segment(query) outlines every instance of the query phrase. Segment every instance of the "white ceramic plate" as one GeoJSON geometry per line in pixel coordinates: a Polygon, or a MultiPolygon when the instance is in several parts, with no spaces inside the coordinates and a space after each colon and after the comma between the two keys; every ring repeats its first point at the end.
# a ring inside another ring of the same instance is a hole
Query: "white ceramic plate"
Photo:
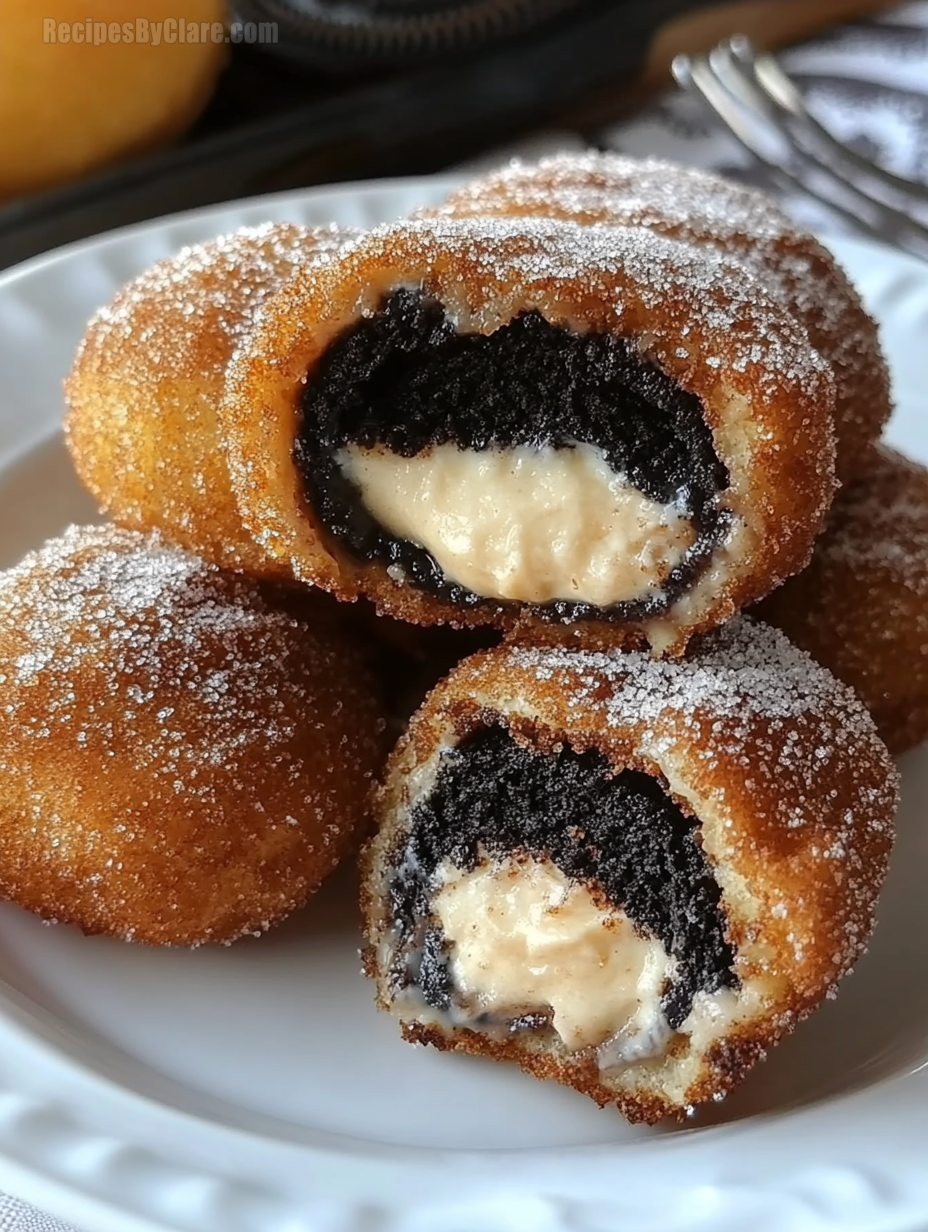
{"type": "MultiPolygon", "coordinates": [[[[472,1058],[443,1055],[401,1044],[392,1021],[374,1011],[370,989],[359,972],[352,873],[341,873],[304,912],[267,938],[197,952],[148,950],[44,925],[11,905],[0,906],[0,1186],[94,1232],[610,1232],[744,1232],[809,1232],[818,1228],[908,1230],[928,1222],[928,927],[926,921],[928,757],[928,750],[906,758],[900,836],[872,949],[840,993],[773,1054],[736,1095],[683,1130],[635,1129],[572,1092],[472,1058]]],[[[60,437],[61,383],[88,315],[132,275],[183,244],[268,218],[370,225],[442,196],[448,184],[408,181],[285,195],[181,216],[62,250],[0,278],[0,567],[73,520],[90,520],[95,512],[72,475],[60,437]]],[[[890,439],[928,463],[928,267],[886,249],[844,241],[834,246],[884,326],[900,407],[890,439]]]]}

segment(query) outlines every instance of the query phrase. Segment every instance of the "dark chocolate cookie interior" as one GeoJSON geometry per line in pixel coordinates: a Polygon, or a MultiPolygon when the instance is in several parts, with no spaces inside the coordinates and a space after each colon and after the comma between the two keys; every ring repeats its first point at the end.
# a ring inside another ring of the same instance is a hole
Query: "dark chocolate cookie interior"
{"type": "MultiPolygon", "coordinates": [[[[432,555],[419,545],[392,537],[364,507],[359,491],[342,473],[335,454],[348,445],[384,448],[410,458],[433,446],[452,443],[463,449],[482,450],[522,446],[568,448],[577,441],[600,447],[613,471],[654,501],[674,505],[693,520],[699,538],[658,594],[608,608],[605,615],[618,620],[637,619],[663,611],[693,580],[723,536],[728,523],[713,500],[729,480],[716,454],[699,400],[639,354],[633,341],[607,334],[580,334],[548,322],[536,311],[526,312],[489,335],[458,333],[439,303],[407,288],[393,292],[373,315],[359,319],[331,343],[304,388],[302,425],[293,451],[307,498],[329,532],[357,557],[400,567],[413,585],[465,606],[491,602],[446,578],[432,555]]],[[[587,604],[560,600],[535,608],[558,619],[580,619],[605,613],[587,604]]]]}
{"type": "Polygon", "coordinates": [[[482,729],[445,754],[432,792],[415,805],[404,849],[396,853],[395,873],[390,887],[391,907],[398,934],[393,978],[396,991],[415,983],[431,1006],[448,1011],[454,995],[445,939],[430,909],[430,880],[446,858],[463,871],[477,867],[480,849],[498,860],[519,853],[550,860],[569,878],[598,886],[612,905],[622,909],[640,931],[658,938],[677,961],[677,975],[661,1001],[670,1028],[677,1029],[688,1016],[695,993],[737,985],[718,887],[693,827],[656,779],[631,769],[614,776],[605,758],[596,751],[577,752],[567,746],[548,754],[517,744],[505,727],[494,725],[482,729]]]}

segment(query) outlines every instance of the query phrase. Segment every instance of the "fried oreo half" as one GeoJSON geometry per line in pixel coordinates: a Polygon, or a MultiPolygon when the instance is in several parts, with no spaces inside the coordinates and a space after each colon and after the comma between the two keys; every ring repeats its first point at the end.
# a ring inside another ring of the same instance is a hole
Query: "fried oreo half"
{"type": "Polygon", "coordinates": [[[689,244],[641,229],[588,227],[542,219],[408,221],[375,230],[322,266],[304,269],[267,306],[261,321],[231,364],[223,408],[224,435],[243,522],[267,551],[290,564],[297,576],[350,599],[366,595],[385,613],[422,624],[497,625],[606,622],[628,641],[678,653],[692,632],[712,627],[804,565],[834,491],[833,378],[799,326],[771,299],[749,271],[689,244]]]}
{"type": "Polygon", "coordinates": [[[554,1078],[639,1122],[684,1115],[702,1101],[721,1098],[837,985],[866,945],[891,843],[897,794],[897,772],[869,717],[853,693],[772,629],[741,618],[698,640],[686,659],[663,663],[643,654],[510,645],[465,660],[429,696],[391,758],[376,809],[380,830],[363,855],[367,973],[376,981],[378,1005],[397,1017],[405,1039],[515,1062],[539,1078],[554,1078]]]}

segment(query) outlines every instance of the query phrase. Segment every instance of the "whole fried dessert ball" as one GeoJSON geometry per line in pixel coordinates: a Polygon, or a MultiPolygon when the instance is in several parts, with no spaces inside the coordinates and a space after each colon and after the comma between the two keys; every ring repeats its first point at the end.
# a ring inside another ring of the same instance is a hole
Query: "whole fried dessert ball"
{"type": "Polygon", "coordinates": [[[376,811],[380,829],[364,853],[365,966],[376,982],[378,1006],[396,1016],[406,1040],[515,1062],[535,1077],[556,1079],[640,1122],[683,1116],[701,1101],[722,1098],[772,1046],[833,991],[866,946],[892,840],[898,775],[872,721],[855,695],[774,629],[740,618],[693,642],[685,660],[657,661],[646,654],[507,644],[461,663],[428,697],[388,764],[376,811]]]}
{"type": "Polygon", "coordinates": [[[928,737],[928,470],[892,449],[882,445],[870,453],[867,472],[837,496],[808,568],[774,593],[758,609],[759,617],[783,629],[792,640],[856,691],[872,715],[885,742],[894,753],[902,753],[928,737]]]}
{"type": "Polygon", "coordinates": [[[369,671],[331,627],[315,628],[273,607],[255,586],[151,537],[112,527],[72,528],[0,576],[0,893],[49,920],[73,923],[82,930],[155,944],[193,945],[231,940],[267,929],[302,904],[352,846],[365,822],[367,793],[380,760],[383,721],[369,671]]]}
{"type": "Polygon", "coordinates": [[[122,526],[141,531],[158,530],[170,541],[220,566],[267,578],[291,578],[289,566],[263,549],[244,528],[231,487],[219,433],[217,414],[230,356],[251,328],[265,300],[281,287],[299,265],[328,258],[353,232],[333,227],[310,228],[288,223],[267,223],[190,247],[148,269],[125,287],[90,321],[65,387],[70,410],[66,422],[66,438],[78,475],[109,516],[122,526]]]}
{"type": "Polygon", "coordinates": [[[841,267],[826,248],[801,228],[770,198],[759,191],[706,172],[657,160],[638,160],[614,154],[591,152],[583,154],[563,154],[532,164],[518,161],[470,182],[453,192],[444,205],[423,213],[452,217],[533,216],[562,218],[585,224],[638,226],[697,245],[729,260],[741,261],[806,330],[812,344],[829,364],[835,380],[836,473],[843,483],[861,471],[868,444],[876,440],[891,411],[889,378],[876,327],[841,267]]]}
{"type": "Polygon", "coordinates": [[[512,627],[526,617],[537,625],[608,621],[633,645],[647,641],[657,652],[680,653],[692,633],[713,627],[805,565],[834,491],[833,376],[798,325],[750,274],[695,245],[639,228],[596,228],[538,218],[440,219],[399,222],[370,232],[326,262],[303,268],[272,301],[231,362],[221,414],[232,479],[244,523],[262,545],[303,579],[348,600],[366,596],[384,614],[423,624],[512,627]]]}

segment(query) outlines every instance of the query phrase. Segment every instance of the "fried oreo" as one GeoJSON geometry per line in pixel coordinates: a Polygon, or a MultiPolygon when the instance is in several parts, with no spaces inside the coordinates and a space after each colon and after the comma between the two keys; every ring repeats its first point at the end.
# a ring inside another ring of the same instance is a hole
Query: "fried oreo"
{"type": "Polygon", "coordinates": [[[365,824],[371,776],[379,770],[384,722],[371,674],[357,652],[327,623],[315,627],[274,605],[267,593],[153,537],[111,527],[73,528],[0,576],[0,894],[49,919],[76,924],[81,930],[155,944],[197,945],[264,931],[301,905],[356,841],[365,824]]]}
{"type": "Polygon", "coordinates": [[[893,763],[858,698],[773,629],[741,618],[696,641],[685,660],[656,661],[648,655],[511,644],[466,660],[428,697],[389,762],[376,810],[380,830],[365,852],[366,969],[377,985],[377,1004],[397,1017],[406,1040],[514,1061],[539,1078],[555,1078],[638,1122],[685,1115],[696,1103],[723,1097],[767,1051],[832,991],[866,946],[891,844],[898,783],[893,763]]]}
{"type": "Polygon", "coordinates": [[[915,746],[928,737],[928,470],[884,445],[870,452],[867,473],[838,494],[808,569],[775,592],[758,609],[759,617],[783,629],[792,640],[854,690],[868,708],[886,745],[897,754],[915,746]]]}
{"type": "Polygon", "coordinates": [[[258,326],[231,363],[222,414],[232,478],[245,525],[268,552],[344,600],[367,596],[386,614],[422,624],[495,625],[608,622],[630,642],[678,653],[693,632],[713,627],[805,564],[833,492],[832,376],[801,330],[743,266],[644,229],[587,227],[542,219],[442,219],[403,222],[373,231],[323,265],[302,270],[267,307],[258,326]]]}

